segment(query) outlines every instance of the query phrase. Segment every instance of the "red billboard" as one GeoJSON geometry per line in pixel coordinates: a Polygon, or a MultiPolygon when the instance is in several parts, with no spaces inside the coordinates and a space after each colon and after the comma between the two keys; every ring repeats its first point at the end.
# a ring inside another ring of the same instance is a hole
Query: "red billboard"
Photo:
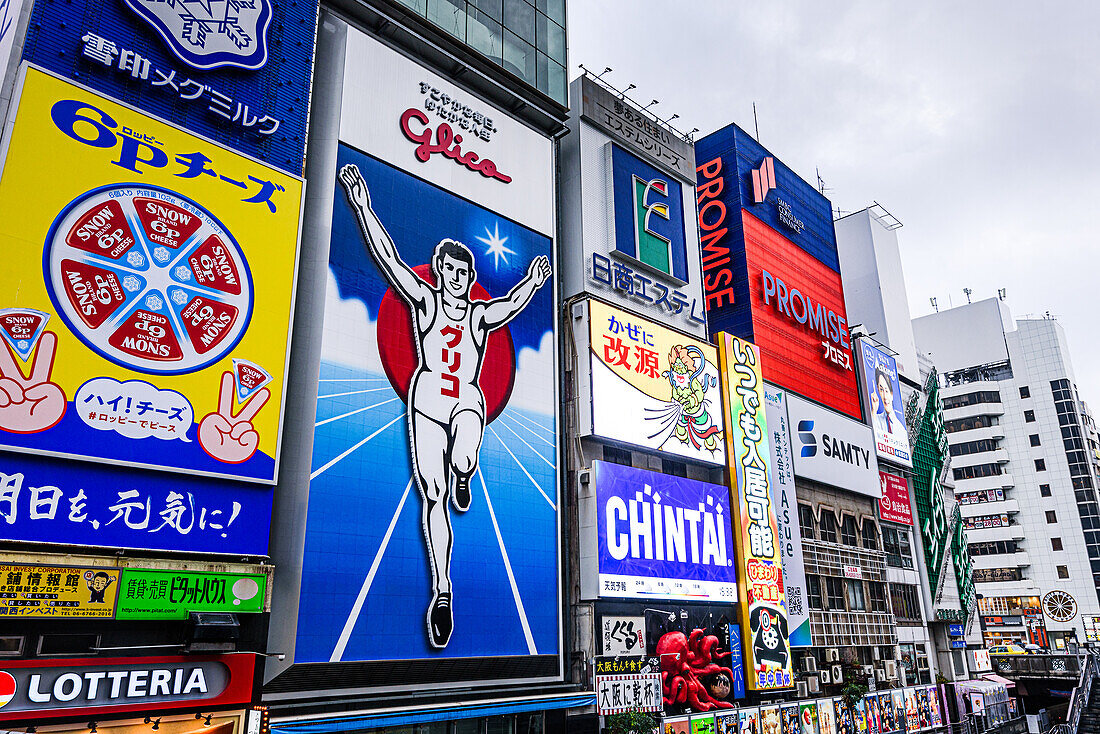
{"type": "Polygon", "coordinates": [[[906,524],[912,526],[913,522],[908,484],[905,478],[892,474],[879,471],[881,490],[879,513],[882,520],[906,524]]]}
{"type": "Polygon", "coordinates": [[[742,213],[748,285],[754,339],[763,355],[763,372],[766,380],[860,420],[861,410],[840,274],[743,209],[742,213]]]}

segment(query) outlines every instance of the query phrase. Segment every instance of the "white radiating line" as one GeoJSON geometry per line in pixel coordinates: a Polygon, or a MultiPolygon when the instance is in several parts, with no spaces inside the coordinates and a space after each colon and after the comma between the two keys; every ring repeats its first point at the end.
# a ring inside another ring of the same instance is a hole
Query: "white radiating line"
{"type": "Polygon", "coordinates": [[[487,490],[484,478],[480,467],[478,467],[477,473],[482,486],[487,506],[494,530],[502,556],[505,568],[520,620],[525,639],[528,647],[529,654],[536,655],[537,651],[520,594],[517,586],[507,553],[487,490]]]}
{"type": "Polygon", "coordinates": [[[516,425],[520,427],[539,440],[551,446],[556,448],[555,443],[538,434],[527,425],[518,421],[515,417],[515,413],[506,410],[500,415],[509,417],[514,421],[516,425]]]}
{"type": "Polygon", "coordinates": [[[378,377],[374,378],[327,378],[319,379],[318,382],[371,382],[388,381],[388,378],[382,377],[378,377]]]}
{"type": "Polygon", "coordinates": [[[340,662],[359,616],[362,608],[395,526],[414,481],[410,478],[366,576],[340,635],[329,662],[340,662]]]}
{"type": "Polygon", "coordinates": [[[526,422],[536,427],[549,434],[554,435],[554,431],[541,425],[529,418],[528,418],[517,411],[513,411],[512,415],[522,419],[526,422]]]}
{"type": "Polygon", "coordinates": [[[500,425],[507,429],[519,440],[548,465],[552,468],[555,468],[554,464],[543,456],[536,450],[525,440],[520,436],[509,426],[505,423],[501,421],[500,425]]]}
{"type": "Polygon", "coordinates": [[[391,426],[405,416],[402,413],[385,425],[375,431],[365,438],[319,468],[312,473],[310,477],[311,480],[315,478],[348,455],[368,442],[384,430],[391,426]]]}
{"type": "Polygon", "coordinates": [[[362,390],[345,392],[333,394],[318,395],[318,400],[328,398],[368,393],[391,389],[389,386],[384,387],[362,390]]]}
{"type": "Polygon", "coordinates": [[[385,401],[351,411],[344,414],[331,417],[315,423],[315,427],[319,427],[328,423],[334,421],[354,415],[371,409],[379,407],[400,399],[396,397],[385,401]]]}
{"type": "Polygon", "coordinates": [[[491,426],[487,426],[488,430],[493,434],[515,461],[519,467],[552,508],[556,511],[556,507],[553,501],[547,495],[524,466],[507,445],[499,436],[491,426]]]}

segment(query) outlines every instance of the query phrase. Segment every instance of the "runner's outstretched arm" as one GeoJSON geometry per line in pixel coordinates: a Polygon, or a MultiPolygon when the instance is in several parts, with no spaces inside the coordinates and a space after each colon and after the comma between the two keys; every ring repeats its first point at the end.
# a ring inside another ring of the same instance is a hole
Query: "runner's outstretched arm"
{"type": "Polygon", "coordinates": [[[527,275],[511,290],[507,296],[489,301],[484,308],[482,319],[487,330],[491,331],[505,325],[523,310],[533,297],[535,293],[548,279],[551,273],[549,259],[543,255],[537,257],[531,262],[527,275]]]}
{"type": "Polygon", "coordinates": [[[391,238],[372,208],[366,184],[357,166],[349,163],[340,169],[339,176],[349,202],[356,214],[358,223],[367,248],[386,280],[408,304],[423,305],[431,296],[429,286],[402,261],[391,238]]]}

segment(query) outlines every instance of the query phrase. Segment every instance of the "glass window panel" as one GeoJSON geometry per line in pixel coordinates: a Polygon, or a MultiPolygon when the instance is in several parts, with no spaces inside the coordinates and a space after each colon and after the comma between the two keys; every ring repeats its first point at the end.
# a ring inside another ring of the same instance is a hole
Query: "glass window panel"
{"type": "Polygon", "coordinates": [[[466,41],[466,4],[464,0],[427,0],[427,19],[460,40],[466,41]]]}
{"type": "Polygon", "coordinates": [[[535,42],[535,9],[524,0],[504,0],[504,25],[506,29],[513,32],[527,43],[533,46],[535,42]]]}
{"type": "Polygon", "coordinates": [[[504,30],[504,47],[503,64],[504,68],[534,86],[536,82],[535,65],[535,48],[507,30],[504,30]]]}
{"type": "Polygon", "coordinates": [[[398,0],[398,2],[422,16],[424,16],[426,12],[426,0],[398,0]]]}
{"type": "Polygon", "coordinates": [[[468,22],[468,36],[467,43],[472,47],[498,64],[502,64],[503,56],[503,31],[500,23],[484,12],[470,8],[468,22]]]}
{"type": "Polygon", "coordinates": [[[503,0],[469,0],[470,9],[476,9],[488,15],[498,22],[503,20],[502,10],[503,6],[503,0]]]}
{"type": "Polygon", "coordinates": [[[566,26],[565,0],[536,0],[536,6],[539,11],[544,13],[560,26],[566,26]]]}
{"type": "Polygon", "coordinates": [[[557,63],[552,60],[549,63],[549,88],[548,92],[551,97],[560,103],[566,106],[568,97],[566,71],[565,66],[557,63]]]}

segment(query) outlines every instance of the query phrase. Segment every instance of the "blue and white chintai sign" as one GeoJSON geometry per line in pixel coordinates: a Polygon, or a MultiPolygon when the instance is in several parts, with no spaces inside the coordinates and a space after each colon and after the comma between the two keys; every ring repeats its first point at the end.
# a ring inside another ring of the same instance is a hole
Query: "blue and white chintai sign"
{"type": "Polygon", "coordinates": [[[618,597],[714,601],[733,601],[738,598],[728,489],[722,486],[595,460],[593,469],[596,498],[599,593],[600,597],[618,597]]]}

